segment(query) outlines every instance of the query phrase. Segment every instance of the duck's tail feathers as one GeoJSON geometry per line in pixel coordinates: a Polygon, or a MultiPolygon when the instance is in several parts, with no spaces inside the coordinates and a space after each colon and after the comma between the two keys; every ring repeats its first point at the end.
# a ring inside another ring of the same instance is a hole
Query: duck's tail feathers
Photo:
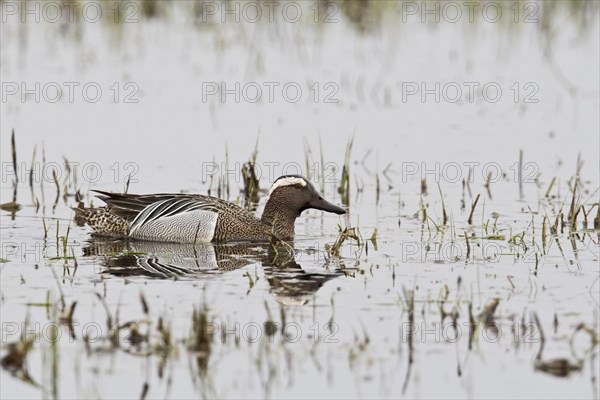
{"type": "Polygon", "coordinates": [[[128,235],[129,227],[129,222],[125,219],[110,212],[109,208],[105,207],[95,208],[85,208],[81,202],[77,207],[71,207],[75,214],[74,220],[77,225],[82,226],[87,223],[93,230],[96,234],[108,236],[124,237],[128,235]]]}

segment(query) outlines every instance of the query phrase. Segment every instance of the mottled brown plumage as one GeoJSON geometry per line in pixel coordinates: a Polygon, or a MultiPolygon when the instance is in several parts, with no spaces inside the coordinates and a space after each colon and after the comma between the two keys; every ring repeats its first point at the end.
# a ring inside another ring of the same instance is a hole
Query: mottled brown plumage
{"type": "Polygon", "coordinates": [[[109,236],[114,236],[118,237],[127,236],[129,227],[129,222],[123,218],[110,212],[110,211],[107,207],[95,208],[84,208],[83,206],[79,206],[73,209],[76,214],[76,218],[75,222],[79,225],[83,225],[86,223],[99,234],[109,236]]]}

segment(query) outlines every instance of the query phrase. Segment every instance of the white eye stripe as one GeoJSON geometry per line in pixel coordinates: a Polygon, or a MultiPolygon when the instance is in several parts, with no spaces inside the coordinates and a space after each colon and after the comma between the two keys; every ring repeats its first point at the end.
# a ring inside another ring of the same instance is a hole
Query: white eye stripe
{"type": "Polygon", "coordinates": [[[305,187],[307,184],[306,180],[300,177],[284,177],[286,178],[281,178],[276,181],[272,186],[269,192],[268,197],[270,197],[273,192],[278,188],[288,186],[301,185],[299,186],[305,187]]]}

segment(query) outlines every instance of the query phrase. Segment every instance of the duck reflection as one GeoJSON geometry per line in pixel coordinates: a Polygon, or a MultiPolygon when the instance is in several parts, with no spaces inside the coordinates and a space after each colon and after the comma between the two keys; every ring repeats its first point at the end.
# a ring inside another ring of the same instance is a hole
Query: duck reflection
{"type": "Polygon", "coordinates": [[[83,249],[84,256],[103,256],[101,263],[104,267],[102,274],[124,277],[141,276],[166,279],[202,279],[212,275],[233,271],[251,264],[260,264],[263,268],[266,279],[270,286],[270,292],[276,300],[285,305],[303,305],[327,282],[343,274],[340,268],[330,268],[323,272],[308,272],[297,262],[295,256],[297,252],[287,243],[277,246],[253,243],[215,244],[188,244],[119,240],[104,238],[96,238],[83,249]]]}

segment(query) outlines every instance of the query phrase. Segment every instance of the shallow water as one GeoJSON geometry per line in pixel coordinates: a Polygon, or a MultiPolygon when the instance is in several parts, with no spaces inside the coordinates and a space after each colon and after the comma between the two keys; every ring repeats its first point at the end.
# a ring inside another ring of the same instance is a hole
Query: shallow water
{"type": "Polygon", "coordinates": [[[555,10],[540,13],[539,23],[445,22],[403,21],[401,11],[365,5],[366,23],[349,9],[339,10],[337,24],[292,23],[280,18],[273,23],[218,23],[190,17],[188,3],[160,4],[156,16],[139,7],[139,22],[130,24],[21,22],[11,17],[2,26],[2,81],[33,86],[97,83],[104,93],[95,104],[78,92],[53,104],[40,88],[40,102],[31,95],[8,95],[1,103],[2,204],[12,200],[11,131],[15,128],[19,211],[0,213],[2,248],[0,309],[3,361],[23,331],[34,342],[23,369],[2,361],[1,398],[324,397],[482,398],[486,397],[599,398],[598,346],[590,339],[599,333],[600,276],[597,219],[599,174],[598,8],[587,2],[588,25],[583,24],[580,10],[558,2],[555,10]],[[256,245],[180,245],[101,239],[71,221],[77,189],[86,203],[100,204],[89,189],[123,191],[129,178],[129,192],[209,192],[241,203],[241,166],[256,148],[263,206],[265,190],[276,177],[287,172],[308,175],[331,202],[342,204],[339,187],[347,142],[352,136],[349,213],[342,217],[309,210],[298,219],[293,249],[256,245]],[[276,90],[274,99],[252,103],[251,92],[226,95],[224,102],[205,90],[219,83],[265,89],[267,82],[299,84],[304,95],[296,104],[276,90]],[[338,226],[358,228],[362,242],[345,241],[337,258],[327,250],[339,236],[338,226]],[[477,88],[472,102],[465,93],[470,82],[502,88],[502,96],[494,103],[477,88]],[[573,228],[568,220],[575,185],[575,206],[584,206],[573,228]],[[405,92],[416,87],[435,88],[440,83],[440,97],[405,92]],[[556,360],[566,360],[574,371],[548,368],[556,360]],[[564,223],[555,234],[550,229],[562,212],[564,223]],[[71,331],[64,317],[75,301],[71,331]],[[459,102],[450,101],[457,86],[464,92],[459,102]],[[134,87],[137,104],[123,101],[134,87]],[[472,220],[468,222],[472,204],[479,193],[472,220]],[[193,334],[194,318],[203,329],[193,334]],[[51,171],[57,173],[59,196],[51,171]],[[339,102],[324,102],[328,94],[339,102]]]}

